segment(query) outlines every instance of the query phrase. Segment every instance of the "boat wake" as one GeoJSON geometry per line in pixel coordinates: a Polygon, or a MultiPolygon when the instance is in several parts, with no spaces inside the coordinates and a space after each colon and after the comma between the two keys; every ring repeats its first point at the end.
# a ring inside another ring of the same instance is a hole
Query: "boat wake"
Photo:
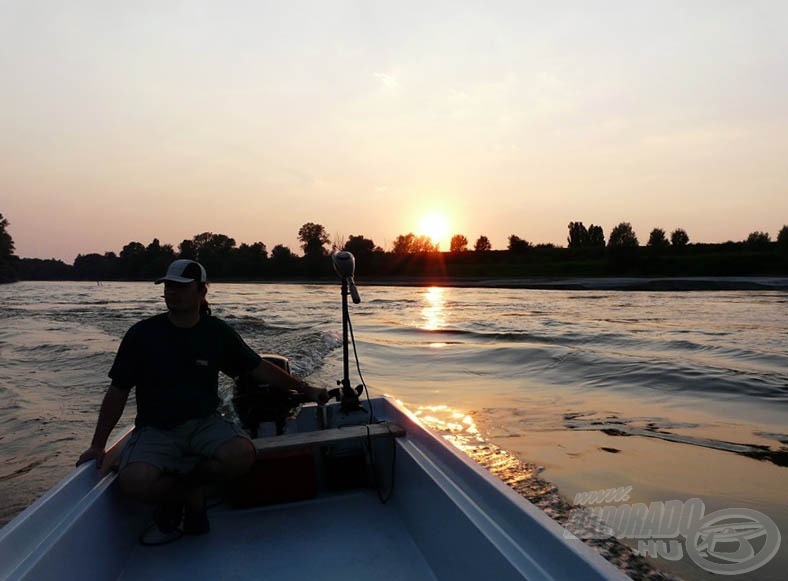
{"type": "MultiPolygon", "coordinates": [[[[777,450],[768,445],[732,442],[677,433],[672,430],[700,427],[696,424],[672,422],[664,418],[653,418],[641,417],[625,418],[614,415],[601,417],[594,411],[588,412],[573,412],[564,414],[564,425],[568,428],[574,430],[600,431],[610,436],[638,436],[656,438],[666,441],[697,446],[739,454],[748,457],[769,462],[782,467],[788,467],[788,435],[782,434],[759,432],[754,435],[775,440],[778,445],[777,450]]],[[[605,451],[618,451],[612,448],[605,451]]]]}

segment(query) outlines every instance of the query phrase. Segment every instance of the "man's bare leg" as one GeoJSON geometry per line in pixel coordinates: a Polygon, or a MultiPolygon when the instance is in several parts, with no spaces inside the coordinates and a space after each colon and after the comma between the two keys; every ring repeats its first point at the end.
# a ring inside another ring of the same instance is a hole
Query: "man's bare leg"
{"type": "Polygon", "coordinates": [[[245,438],[235,437],[220,445],[212,457],[204,460],[188,475],[181,477],[165,473],[155,466],[145,462],[134,462],[127,465],[119,474],[119,485],[123,493],[139,501],[153,504],[175,499],[189,490],[207,484],[222,483],[236,478],[247,472],[254,463],[256,454],[253,444],[245,438]]]}
{"type": "Polygon", "coordinates": [[[190,475],[200,484],[225,482],[236,478],[246,473],[254,464],[256,453],[254,446],[247,438],[235,437],[221,444],[211,457],[202,461],[190,475]]]}
{"type": "Polygon", "coordinates": [[[182,480],[179,484],[183,502],[185,506],[184,531],[192,533],[204,533],[209,531],[209,525],[205,511],[205,503],[204,484],[218,484],[230,481],[243,475],[252,467],[256,457],[256,452],[252,443],[247,438],[235,437],[222,444],[215,452],[213,456],[200,462],[196,469],[182,480]]]}
{"type": "Polygon", "coordinates": [[[171,500],[177,487],[178,480],[176,476],[165,473],[155,466],[145,462],[132,462],[122,469],[118,477],[118,483],[121,490],[124,494],[138,501],[150,504],[156,504],[171,500]]]}
{"type": "Polygon", "coordinates": [[[195,532],[207,532],[209,527],[205,513],[205,504],[204,485],[226,482],[241,476],[249,470],[255,461],[256,452],[252,443],[245,438],[235,437],[222,444],[211,457],[204,460],[188,475],[180,477],[163,472],[154,465],[144,462],[134,462],[127,465],[119,474],[119,485],[123,494],[142,502],[152,504],[175,503],[185,507],[187,522],[196,523],[195,532]]]}

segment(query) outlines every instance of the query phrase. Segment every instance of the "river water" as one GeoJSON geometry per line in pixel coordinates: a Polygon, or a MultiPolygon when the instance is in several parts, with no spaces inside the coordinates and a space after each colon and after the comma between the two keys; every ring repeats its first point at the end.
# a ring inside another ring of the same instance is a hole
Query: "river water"
{"type": "MultiPolygon", "coordinates": [[[[701,498],[708,511],[744,507],[764,513],[788,536],[788,294],[781,291],[665,292],[586,291],[361,286],[362,303],[350,307],[361,371],[372,394],[391,394],[458,446],[491,451],[516,460],[508,482],[539,482],[536,493],[571,500],[580,492],[632,486],[631,503],[701,498]]],[[[160,288],[149,283],[25,282],[0,287],[0,524],[6,522],[65,475],[90,440],[115,349],[129,325],[164,308],[160,288]]],[[[258,351],[288,355],[295,373],[330,388],[342,377],[340,292],[338,285],[264,284],[213,284],[208,293],[215,314],[227,320],[258,351]]],[[[661,556],[651,562],[686,578],[712,578],[686,557],[677,563],[661,556]]],[[[772,562],[748,575],[752,578],[781,578],[788,564],[785,541],[772,562]]],[[[133,421],[133,403],[119,425],[133,421]]],[[[541,502],[549,513],[554,501],[541,502]]],[[[353,365],[352,381],[359,381],[353,365]]]]}

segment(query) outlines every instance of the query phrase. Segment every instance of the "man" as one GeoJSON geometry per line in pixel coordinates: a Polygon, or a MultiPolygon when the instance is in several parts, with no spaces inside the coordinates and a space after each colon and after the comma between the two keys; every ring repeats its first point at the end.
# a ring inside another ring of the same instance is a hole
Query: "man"
{"type": "Polygon", "coordinates": [[[155,282],[164,284],[164,297],[168,312],[144,320],[132,326],[123,338],[109,375],[112,381],[103,401],[91,446],[79,458],[77,466],[94,458],[101,467],[108,437],[122,415],[131,388],[136,388],[137,411],[134,434],[122,454],[118,479],[121,491],[136,500],[159,505],[154,518],[159,530],[151,529],[154,545],[178,537],[182,520],[184,533],[205,534],[210,528],[206,513],[202,485],[230,480],[244,474],[255,461],[255,449],[247,435],[234,424],[218,415],[218,372],[222,371],[232,377],[249,374],[257,381],[285,390],[296,390],[309,400],[325,402],[328,398],[324,389],[312,387],[259,357],[228,324],[211,315],[206,299],[207,277],[204,267],[196,261],[180,259],[170,264],[165,276],[155,282]]]}

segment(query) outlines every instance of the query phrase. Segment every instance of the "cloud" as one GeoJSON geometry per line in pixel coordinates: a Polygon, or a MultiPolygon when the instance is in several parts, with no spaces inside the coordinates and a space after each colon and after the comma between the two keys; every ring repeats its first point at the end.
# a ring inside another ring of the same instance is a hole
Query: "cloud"
{"type": "Polygon", "coordinates": [[[377,72],[372,75],[385,87],[391,89],[396,89],[400,88],[400,84],[397,78],[391,75],[377,72]]]}

